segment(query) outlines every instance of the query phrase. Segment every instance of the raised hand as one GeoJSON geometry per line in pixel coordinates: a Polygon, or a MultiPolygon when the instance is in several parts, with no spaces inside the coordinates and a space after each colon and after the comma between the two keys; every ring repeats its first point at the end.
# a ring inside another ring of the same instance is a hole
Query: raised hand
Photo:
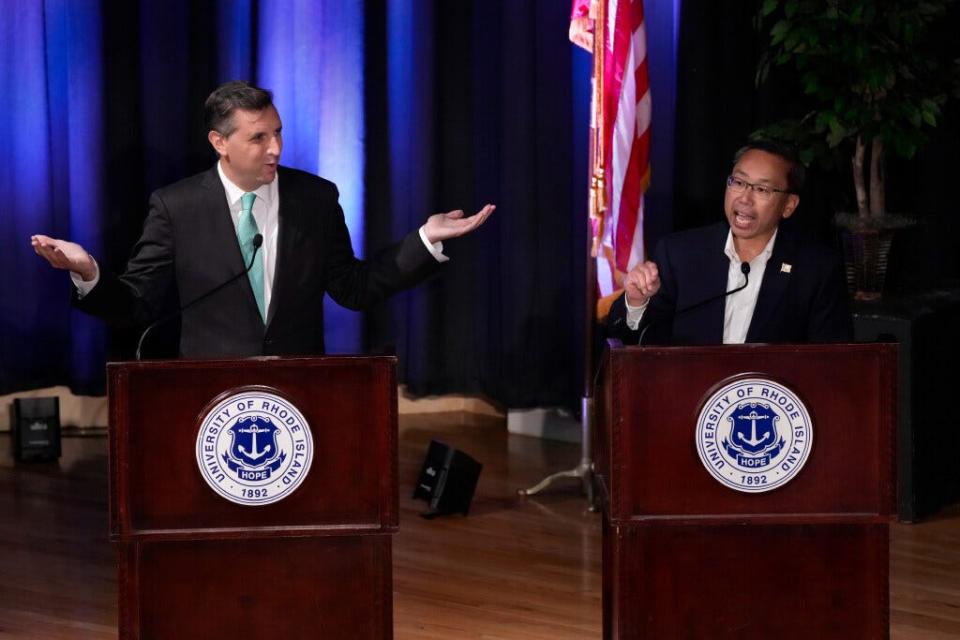
{"type": "Polygon", "coordinates": [[[478,213],[466,219],[462,210],[457,210],[446,213],[440,213],[430,216],[423,227],[429,242],[434,243],[468,234],[483,224],[495,209],[495,205],[487,204],[478,213]]]}
{"type": "Polygon", "coordinates": [[[96,276],[97,266],[91,255],[79,244],[64,240],[56,239],[43,235],[32,235],[31,244],[37,254],[44,258],[55,268],[67,270],[77,273],[85,281],[93,280],[96,276]]]}
{"type": "Polygon", "coordinates": [[[635,266],[627,275],[624,280],[624,285],[627,302],[633,307],[639,307],[646,303],[660,288],[660,280],[657,265],[651,261],[647,261],[635,266]]]}

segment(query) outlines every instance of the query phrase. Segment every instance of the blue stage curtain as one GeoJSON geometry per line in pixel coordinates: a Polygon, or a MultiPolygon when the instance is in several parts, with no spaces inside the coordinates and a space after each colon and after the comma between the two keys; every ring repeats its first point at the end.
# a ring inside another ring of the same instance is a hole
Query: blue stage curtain
{"type": "MultiPolygon", "coordinates": [[[[259,0],[257,80],[261,86],[270,88],[283,122],[284,145],[283,164],[322,176],[336,183],[355,253],[363,255],[364,239],[363,213],[364,209],[364,41],[363,32],[364,10],[362,2],[299,0],[259,0]]],[[[361,318],[358,313],[342,308],[327,297],[324,314],[327,352],[332,353],[355,353],[362,351],[361,318]]]]}
{"type": "Polygon", "coordinates": [[[372,317],[368,335],[372,343],[393,341],[400,357],[400,376],[416,394],[480,392],[508,406],[575,405],[582,391],[585,313],[586,167],[590,58],[567,41],[570,3],[524,0],[515,2],[391,0],[379,31],[368,23],[368,56],[374,56],[378,38],[383,38],[383,66],[368,65],[368,78],[385,76],[383,95],[368,86],[368,184],[390,189],[379,202],[389,213],[368,207],[367,224],[373,238],[400,233],[434,212],[464,207],[471,214],[489,201],[498,204],[497,212],[478,233],[447,243],[451,262],[441,277],[402,295],[372,317]]]}
{"type": "MultiPolygon", "coordinates": [[[[64,383],[80,393],[103,392],[105,359],[130,357],[136,331],[107,332],[101,322],[70,310],[69,279],[33,254],[28,238],[35,233],[73,239],[93,253],[104,268],[121,271],[139,234],[151,190],[210,167],[215,160],[202,123],[202,102],[211,89],[223,81],[244,78],[273,89],[284,124],[284,163],[326,176],[339,184],[341,200],[358,254],[363,249],[363,3],[324,1],[223,0],[206,4],[182,0],[106,3],[93,0],[8,0],[0,16],[0,88],[11,104],[0,126],[8,151],[0,169],[0,287],[0,393],[64,383]]],[[[337,308],[327,315],[327,347],[334,352],[361,351],[360,316],[337,308]]],[[[152,339],[151,353],[174,355],[176,346],[176,326],[152,339]]]]}
{"type": "MultiPolygon", "coordinates": [[[[512,407],[576,403],[582,388],[585,315],[586,165],[590,56],[567,42],[569,3],[552,0],[483,1],[409,0],[248,0],[190,1],[9,0],[0,14],[0,82],[13,106],[1,125],[10,158],[0,169],[2,307],[0,311],[0,392],[64,383],[79,391],[103,390],[103,360],[130,358],[138,332],[110,330],[68,308],[68,276],[50,269],[29,248],[29,234],[40,232],[75,239],[95,253],[102,267],[121,271],[139,234],[151,190],[210,167],[215,160],[202,123],[202,103],[211,89],[225,80],[244,78],[273,90],[284,125],[284,163],[336,181],[357,254],[369,254],[416,228],[432,213],[463,207],[471,213],[490,201],[499,211],[479,233],[447,243],[452,260],[443,275],[382,305],[365,317],[333,307],[327,315],[327,347],[334,353],[393,346],[400,357],[400,377],[419,393],[480,392],[512,407]]],[[[175,354],[176,326],[151,338],[150,355],[175,354]]]]}
{"type": "Polygon", "coordinates": [[[0,245],[3,249],[0,276],[0,393],[66,382],[80,392],[100,389],[103,381],[104,332],[99,323],[70,311],[63,273],[54,273],[33,251],[28,240],[34,232],[72,238],[97,252],[102,246],[102,190],[101,169],[103,162],[101,109],[102,89],[99,3],[90,1],[50,0],[10,0],[0,14],[0,92],[7,97],[7,112],[0,122],[0,138],[5,141],[5,161],[0,164],[0,245]]]}

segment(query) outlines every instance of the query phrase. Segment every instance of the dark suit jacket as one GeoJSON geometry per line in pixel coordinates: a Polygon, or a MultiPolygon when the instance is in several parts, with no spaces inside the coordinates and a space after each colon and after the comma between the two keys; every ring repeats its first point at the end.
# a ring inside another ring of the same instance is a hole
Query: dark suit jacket
{"type": "MultiPolygon", "coordinates": [[[[608,334],[628,344],[635,344],[642,330],[649,325],[642,341],[646,344],[678,344],[683,345],[722,344],[725,301],[724,297],[682,313],[676,312],[726,291],[729,263],[724,248],[729,227],[725,221],[717,224],[670,235],[658,244],[653,257],[659,271],[661,288],[648,305],[637,331],[627,328],[625,303],[622,295],[614,304],[607,322],[608,334]]],[[[853,333],[840,258],[836,252],[800,234],[785,223],[780,226],[771,256],[766,267],[746,339],[747,343],[851,342],[853,333]]]]}
{"type": "MultiPolygon", "coordinates": [[[[183,357],[238,357],[260,355],[322,354],[324,350],[323,300],[326,293],[347,309],[362,309],[397,290],[414,285],[439,267],[415,232],[369,261],[355,259],[334,183],[301,171],[282,167],[279,171],[279,225],[275,274],[266,325],[260,317],[248,278],[243,277],[182,313],[180,352],[183,357]]],[[[147,220],[125,273],[119,277],[101,270],[101,280],[84,299],[74,299],[77,307],[117,325],[145,325],[157,317],[170,287],[175,286],[182,305],[191,302],[245,268],[222,184],[215,165],[209,170],[158,190],[151,195],[147,220]]]]}

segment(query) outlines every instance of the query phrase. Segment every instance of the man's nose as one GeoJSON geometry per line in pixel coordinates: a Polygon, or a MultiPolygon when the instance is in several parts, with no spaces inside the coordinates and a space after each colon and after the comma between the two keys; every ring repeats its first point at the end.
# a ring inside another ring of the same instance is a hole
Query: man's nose
{"type": "Polygon", "coordinates": [[[282,140],[278,137],[273,137],[268,147],[268,153],[275,156],[279,156],[281,152],[282,148],[282,140]]]}
{"type": "Polygon", "coordinates": [[[753,203],[756,196],[753,189],[750,186],[746,186],[742,192],[737,195],[737,200],[745,202],[753,203]]]}

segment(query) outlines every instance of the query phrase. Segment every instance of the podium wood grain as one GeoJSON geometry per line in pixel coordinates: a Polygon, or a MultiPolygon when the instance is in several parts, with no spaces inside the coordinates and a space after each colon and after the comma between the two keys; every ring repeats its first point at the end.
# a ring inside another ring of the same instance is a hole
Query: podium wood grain
{"type": "Polygon", "coordinates": [[[387,640],[393,637],[391,537],[398,527],[395,357],[326,357],[199,361],[188,360],[109,364],[107,370],[110,401],[111,536],[118,544],[120,637],[125,640],[233,637],[300,639],[387,640]],[[302,413],[313,436],[313,461],[301,484],[284,499],[252,507],[227,500],[210,488],[197,467],[196,441],[205,415],[226,396],[254,388],[281,396],[302,413]]]}
{"type": "Polygon", "coordinates": [[[888,637],[888,525],[895,511],[894,444],[896,409],[896,345],[821,345],[787,346],[748,345],[692,348],[623,348],[610,350],[605,366],[597,450],[604,505],[604,639],[619,640],[702,638],[739,640],[776,638],[804,640],[815,637],[873,640],[888,637]],[[716,390],[735,379],[746,376],[770,379],[795,392],[812,415],[812,446],[806,465],[788,484],[762,494],[731,490],[708,474],[696,452],[695,433],[699,411],[716,390]]]}

